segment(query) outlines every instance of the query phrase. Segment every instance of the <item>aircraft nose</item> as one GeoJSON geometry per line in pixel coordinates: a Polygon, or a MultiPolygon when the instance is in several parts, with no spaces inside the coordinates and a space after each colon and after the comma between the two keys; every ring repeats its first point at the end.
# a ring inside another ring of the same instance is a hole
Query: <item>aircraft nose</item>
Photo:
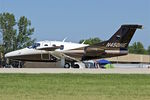
{"type": "Polygon", "coordinates": [[[6,53],[5,56],[7,58],[9,58],[17,56],[19,53],[19,51],[11,51],[13,52],[6,53]]]}

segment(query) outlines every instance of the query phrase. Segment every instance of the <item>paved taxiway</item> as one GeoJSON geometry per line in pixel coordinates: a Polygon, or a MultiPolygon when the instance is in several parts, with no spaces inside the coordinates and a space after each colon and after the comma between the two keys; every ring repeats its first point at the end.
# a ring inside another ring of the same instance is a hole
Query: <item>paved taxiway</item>
{"type": "Polygon", "coordinates": [[[59,68],[0,68],[0,73],[34,73],[32,74],[36,73],[34,74],[43,73],[83,73],[98,74],[150,74],[150,69],[146,68],[122,68],[106,69],[72,69],[74,68],[69,69],[59,68]]]}

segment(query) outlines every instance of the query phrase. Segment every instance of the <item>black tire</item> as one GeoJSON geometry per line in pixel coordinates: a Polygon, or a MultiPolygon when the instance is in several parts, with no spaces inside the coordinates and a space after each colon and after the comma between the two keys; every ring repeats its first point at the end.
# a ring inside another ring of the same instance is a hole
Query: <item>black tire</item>
{"type": "Polygon", "coordinates": [[[64,66],[64,68],[70,68],[70,64],[68,63],[67,62],[64,66]]]}
{"type": "Polygon", "coordinates": [[[80,68],[80,67],[77,63],[76,65],[75,63],[74,68],[80,68]]]}

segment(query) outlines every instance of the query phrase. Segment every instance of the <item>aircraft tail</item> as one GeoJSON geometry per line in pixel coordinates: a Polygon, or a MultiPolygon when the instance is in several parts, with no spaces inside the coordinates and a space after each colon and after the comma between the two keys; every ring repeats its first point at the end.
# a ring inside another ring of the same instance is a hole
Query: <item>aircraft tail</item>
{"type": "Polygon", "coordinates": [[[97,46],[105,46],[107,48],[127,48],[137,28],[138,29],[142,29],[142,25],[122,25],[118,31],[108,40],[94,45],[97,46]]]}
{"type": "Polygon", "coordinates": [[[120,28],[109,40],[105,41],[89,46],[84,49],[85,53],[82,59],[83,60],[96,59],[100,58],[113,57],[117,56],[126,55],[128,53],[127,49],[130,42],[137,28],[138,29],[142,29],[142,25],[122,25],[120,28]]]}

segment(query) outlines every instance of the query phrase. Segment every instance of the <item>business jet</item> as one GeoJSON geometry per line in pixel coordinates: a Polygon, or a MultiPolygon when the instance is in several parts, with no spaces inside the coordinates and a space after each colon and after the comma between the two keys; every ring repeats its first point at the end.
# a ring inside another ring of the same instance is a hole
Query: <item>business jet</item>
{"type": "Polygon", "coordinates": [[[119,29],[109,40],[98,43],[97,44],[89,45],[82,43],[83,44],[69,42],[61,41],[42,41],[35,43],[31,46],[27,47],[26,48],[10,52],[6,54],[5,53],[5,57],[10,59],[22,61],[45,62],[56,62],[61,61],[62,66],[66,67],[64,68],[69,68],[72,66],[76,68],[76,67],[80,67],[80,64],[76,62],[82,62],[86,60],[97,59],[109,57],[112,57],[126,55],[128,54],[128,46],[136,30],[137,29],[141,29],[142,27],[142,25],[134,25],[130,24],[132,25],[122,25],[119,29]]]}

